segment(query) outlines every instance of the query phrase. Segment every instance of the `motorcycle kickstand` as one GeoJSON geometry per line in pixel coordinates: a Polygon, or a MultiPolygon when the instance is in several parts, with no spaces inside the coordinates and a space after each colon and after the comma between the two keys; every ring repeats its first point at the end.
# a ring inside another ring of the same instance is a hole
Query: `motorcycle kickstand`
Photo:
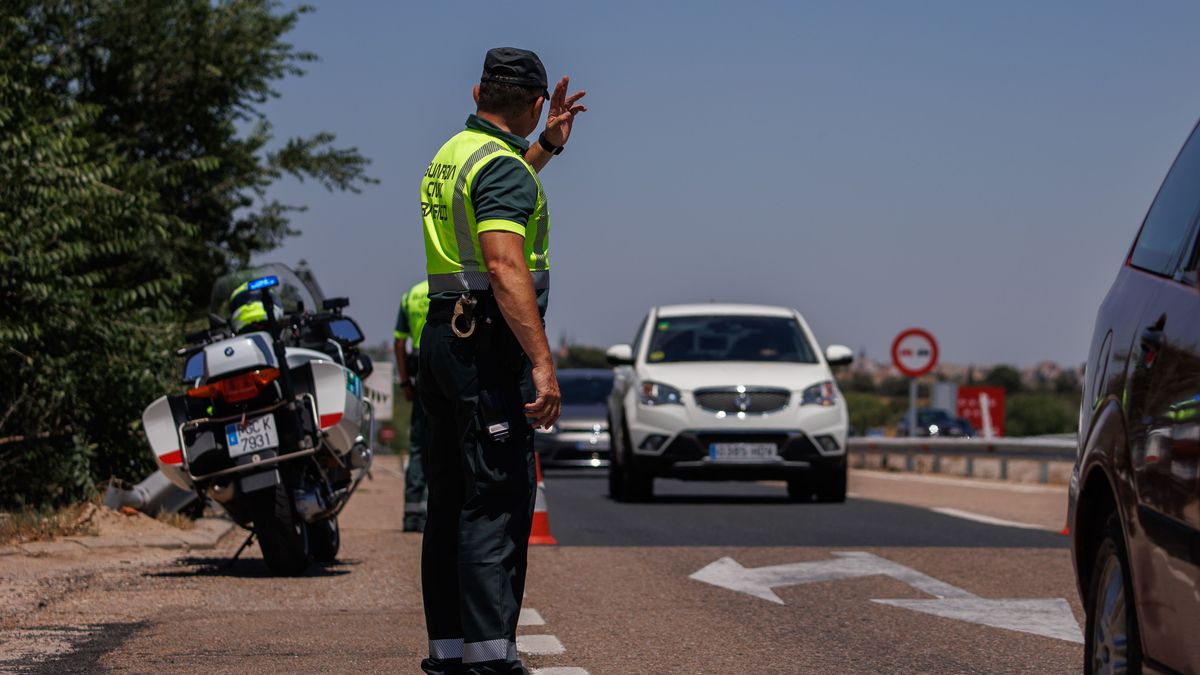
{"type": "Polygon", "coordinates": [[[247,547],[248,548],[255,538],[255,532],[251,531],[245,541],[241,545],[227,564],[227,568],[231,569],[236,563],[238,559],[247,547]]]}

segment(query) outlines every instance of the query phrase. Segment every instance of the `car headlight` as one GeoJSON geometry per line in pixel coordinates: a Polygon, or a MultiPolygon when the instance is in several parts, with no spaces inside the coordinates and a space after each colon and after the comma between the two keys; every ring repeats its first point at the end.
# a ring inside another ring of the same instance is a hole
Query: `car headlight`
{"type": "Polygon", "coordinates": [[[682,405],[682,399],[681,392],[677,389],[668,385],[648,381],[642,383],[641,391],[639,393],[639,402],[643,405],[650,406],[672,404],[682,405]]]}
{"type": "Polygon", "coordinates": [[[824,381],[806,388],[803,392],[801,405],[819,405],[823,407],[828,407],[833,405],[837,399],[837,392],[832,381],[824,381]]]}

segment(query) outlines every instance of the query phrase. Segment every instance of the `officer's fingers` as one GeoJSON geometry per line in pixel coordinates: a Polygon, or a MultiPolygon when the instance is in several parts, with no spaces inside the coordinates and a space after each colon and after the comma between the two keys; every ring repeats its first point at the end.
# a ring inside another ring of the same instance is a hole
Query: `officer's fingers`
{"type": "Polygon", "coordinates": [[[587,110],[586,106],[576,106],[570,109],[569,113],[573,116],[577,114],[582,112],[586,112],[587,110]]]}
{"type": "Polygon", "coordinates": [[[551,107],[563,107],[566,95],[566,91],[569,83],[569,78],[564,76],[556,85],[551,98],[551,107]]]}
{"type": "Polygon", "coordinates": [[[579,91],[572,95],[564,101],[565,106],[573,106],[577,101],[586,96],[586,91],[579,91]]]}

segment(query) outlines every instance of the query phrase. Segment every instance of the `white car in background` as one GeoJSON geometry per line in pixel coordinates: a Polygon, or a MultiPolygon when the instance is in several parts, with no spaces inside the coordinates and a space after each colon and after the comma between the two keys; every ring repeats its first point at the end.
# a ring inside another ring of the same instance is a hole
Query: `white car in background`
{"type": "Polygon", "coordinates": [[[643,501],[652,497],[654,477],[706,480],[786,480],[790,498],[799,501],[841,502],[845,500],[847,473],[846,448],[849,415],[830,368],[852,362],[852,350],[835,344],[823,352],[800,313],[784,307],[732,304],[662,306],[648,311],[632,344],[611,346],[606,355],[614,368],[614,385],[607,404],[612,441],[609,481],[610,495],[622,501],[643,501]]]}

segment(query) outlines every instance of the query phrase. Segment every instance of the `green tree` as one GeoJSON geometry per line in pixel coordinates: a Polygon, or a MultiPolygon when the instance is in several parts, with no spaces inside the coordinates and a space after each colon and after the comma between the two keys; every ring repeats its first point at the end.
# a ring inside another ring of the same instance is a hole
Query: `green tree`
{"type": "Polygon", "coordinates": [[[870,375],[862,372],[848,372],[844,371],[836,374],[840,388],[845,392],[876,393],[876,387],[874,382],[870,375]]]}
{"type": "Polygon", "coordinates": [[[305,73],[301,65],[316,59],[315,54],[298,49],[283,39],[309,7],[285,10],[274,0],[63,0],[25,2],[23,14],[29,19],[28,41],[41,48],[52,68],[43,84],[52,92],[94,107],[96,128],[130,158],[151,159],[171,169],[170,179],[157,187],[166,213],[197,226],[197,235],[174,243],[186,250],[182,270],[192,316],[202,316],[213,280],[234,265],[246,264],[254,254],[270,250],[291,233],[290,215],[304,207],[269,198],[269,188],[285,175],[312,180],[327,189],[356,191],[371,180],[364,174],[368,161],[355,149],[334,148],[334,135],[323,131],[277,143],[261,107],[277,95],[273,82],[305,73]]]}
{"type": "Polygon", "coordinates": [[[1076,430],[1078,421],[1078,398],[1042,393],[1035,394],[1019,394],[1007,397],[1005,435],[1013,437],[1071,433],[1076,430]]]}
{"type": "Polygon", "coordinates": [[[998,365],[989,370],[984,378],[983,383],[990,386],[994,386],[1003,387],[1006,393],[1010,395],[1022,391],[1022,384],[1020,372],[1014,367],[1007,365],[998,365]]]}
{"type": "Polygon", "coordinates": [[[604,349],[585,345],[569,345],[566,356],[558,358],[557,367],[561,369],[583,368],[602,369],[610,368],[607,362],[604,349]]]}
{"type": "Polygon", "coordinates": [[[152,464],[136,428],[140,409],[169,385],[172,362],[168,346],[179,329],[177,310],[183,279],[174,242],[196,236],[196,229],[162,209],[160,187],[177,170],[200,170],[124,156],[96,130],[99,109],[46,91],[44,81],[63,76],[48,47],[29,40],[30,25],[11,15],[0,24],[0,300],[0,360],[6,376],[0,379],[0,506],[67,501],[89,493],[97,476],[142,474],[152,464]]]}
{"type": "Polygon", "coordinates": [[[1078,376],[1074,370],[1065,370],[1058,375],[1055,380],[1053,386],[1054,393],[1065,395],[1078,395],[1080,390],[1081,386],[1078,376]]]}
{"type": "Polygon", "coordinates": [[[851,427],[861,434],[865,434],[868,429],[888,426],[894,422],[894,415],[888,402],[877,395],[868,393],[848,392],[843,392],[848,410],[851,427]]]}
{"type": "Polygon", "coordinates": [[[98,480],[114,475],[137,480],[152,467],[139,424],[143,406],[171,389],[179,368],[172,355],[188,318],[203,315],[212,279],[291,235],[289,216],[302,207],[270,199],[269,187],[285,176],[314,181],[326,189],[356,191],[371,180],[364,174],[368,161],[354,149],[338,149],[327,132],[277,142],[262,111],[278,79],[303,73],[301,65],[316,58],[283,40],[307,8],[288,10],[271,0],[8,0],[0,17],[0,308],[0,362],[6,376],[0,384],[0,506],[70,500],[90,493],[98,480]]]}

